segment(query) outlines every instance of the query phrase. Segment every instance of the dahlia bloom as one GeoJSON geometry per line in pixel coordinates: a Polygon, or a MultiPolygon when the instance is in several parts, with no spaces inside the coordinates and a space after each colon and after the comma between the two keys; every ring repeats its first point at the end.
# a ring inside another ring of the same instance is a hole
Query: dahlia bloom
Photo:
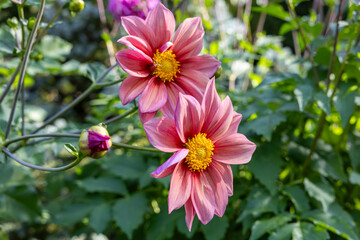
{"type": "Polygon", "coordinates": [[[201,104],[192,96],[180,94],[173,117],[169,116],[151,119],[144,124],[145,131],[151,144],[158,149],[165,152],[175,152],[171,157],[151,174],[154,178],[162,178],[172,174],[168,200],[169,213],[184,205],[186,214],[186,223],[190,232],[195,213],[203,224],[207,224],[215,215],[223,216],[228,202],[228,196],[233,195],[233,177],[231,168],[229,164],[244,164],[250,161],[256,146],[243,135],[237,132],[238,127],[241,120],[241,115],[233,111],[233,107],[229,96],[221,101],[215,89],[215,81],[211,80],[207,86],[201,104]]]}
{"type": "Polygon", "coordinates": [[[119,90],[119,95],[123,105],[125,105],[140,95],[139,102],[139,106],[140,116],[148,114],[153,117],[160,108],[163,112],[170,111],[175,107],[179,92],[193,96],[200,101],[210,77],[215,73],[220,63],[212,55],[204,55],[198,56],[202,49],[202,44],[204,31],[200,17],[186,19],[178,28],[174,35],[175,27],[175,20],[172,12],[160,3],[150,12],[145,20],[135,16],[122,17],[122,24],[129,35],[117,40],[131,49],[123,49],[116,53],[116,57],[120,65],[130,76],[125,79],[122,83],[119,90]]]}
{"type": "Polygon", "coordinates": [[[144,20],[146,18],[146,14],[157,5],[160,1],[161,0],[147,0],[146,2],[142,0],[109,0],[108,11],[111,12],[114,17],[116,21],[121,22],[121,17],[124,16],[136,16],[140,17],[144,20]]]}

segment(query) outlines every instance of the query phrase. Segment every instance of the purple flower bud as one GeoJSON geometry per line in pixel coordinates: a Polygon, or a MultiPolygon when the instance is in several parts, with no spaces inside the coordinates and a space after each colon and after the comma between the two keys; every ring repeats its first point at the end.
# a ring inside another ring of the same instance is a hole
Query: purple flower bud
{"type": "Polygon", "coordinates": [[[116,21],[121,22],[121,17],[124,16],[137,16],[142,18],[145,19],[147,14],[149,10],[153,9],[160,1],[161,0],[147,0],[146,2],[142,0],[109,0],[109,4],[107,10],[112,13],[116,21]]]}
{"type": "Polygon", "coordinates": [[[112,142],[110,137],[107,131],[104,127],[100,126],[93,126],[87,130],[83,130],[80,137],[79,144],[80,149],[83,154],[90,157],[95,158],[99,158],[103,157],[110,148],[112,146],[112,142]]]}

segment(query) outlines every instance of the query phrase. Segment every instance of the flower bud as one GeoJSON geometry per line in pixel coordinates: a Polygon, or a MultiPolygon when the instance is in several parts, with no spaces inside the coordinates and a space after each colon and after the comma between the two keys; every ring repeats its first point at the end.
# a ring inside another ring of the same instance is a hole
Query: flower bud
{"type": "Polygon", "coordinates": [[[71,0],[69,7],[70,12],[73,14],[81,12],[85,6],[85,4],[83,0],[71,0]]]}
{"type": "Polygon", "coordinates": [[[27,28],[30,32],[32,30],[35,24],[36,20],[36,18],[34,17],[30,17],[28,20],[27,24],[27,28]]]}
{"type": "Polygon", "coordinates": [[[87,130],[83,130],[80,137],[79,142],[79,147],[82,153],[87,156],[94,158],[100,158],[104,156],[108,150],[112,146],[112,142],[108,132],[105,127],[101,126],[93,126],[87,130]]]}
{"type": "Polygon", "coordinates": [[[15,17],[7,19],[7,23],[11,28],[16,29],[18,25],[18,19],[15,17]]]}

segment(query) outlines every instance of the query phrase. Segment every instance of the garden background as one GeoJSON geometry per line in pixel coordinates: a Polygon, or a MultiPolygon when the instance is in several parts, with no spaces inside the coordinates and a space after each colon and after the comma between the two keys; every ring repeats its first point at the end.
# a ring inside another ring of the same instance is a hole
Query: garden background
{"type": "Polygon", "coordinates": [[[170,154],[148,151],[150,147],[138,115],[136,101],[123,107],[118,96],[119,85],[126,75],[117,64],[113,54],[125,46],[115,42],[126,33],[107,10],[108,1],[86,1],[84,9],[78,13],[69,11],[69,3],[63,0],[46,2],[44,14],[38,32],[42,38],[33,45],[24,77],[25,90],[19,92],[21,99],[16,106],[14,118],[9,129],[9,121],[19,79],[20,62],[26,55],[26,39],[31,37],[29,23],[42,7],[40,0],[14,1],[0,0],[0,93],[1,99],[0,114],[0,239],[147,239],[151,240],[174,239],[269,239],[273,240],[298,239],[312,240],[333,239],[360,239],[360,97],[359,93],[360,73],[360,16],[360,2],[356,0],[273,1],[213,0],[186,0],[162,1],[174,14],[178,25],[188,17],[201,16],[205,31],[203,53],[214,55],[222,64],[216,74],[217,89],[221,97],[230,96],[236,111],[244,115],[238,130],[258,145],[250,164],[232,166],[234,177],[234,194],[230,199],[223,218],[215,217],[205,226],[195,218],[191,233],[186,229],[184,208],[168,214],[167,201],[170,178],[154,179],[149,174],[168,158],[170,154]],[[85,158],[74,168],[59,172],[47,172],[31,169],[18,164],[5,154],[5,147],[23,161],[47,167],[63,166],[74,161],[72,145],[77,146],[77,138],[55,138],[45,134],[78,134],[81,130],[103,122],[108,122],[108,129],[114,145],[102,159],[85,158]],[[45,138],[34,138],[11,142],[19,136],[44,133],[45,138]],[[102,79],[102,74],[110,68],[110,72],[102,79]],[[5,97],[6,87],[11,86],[5,97]]]}

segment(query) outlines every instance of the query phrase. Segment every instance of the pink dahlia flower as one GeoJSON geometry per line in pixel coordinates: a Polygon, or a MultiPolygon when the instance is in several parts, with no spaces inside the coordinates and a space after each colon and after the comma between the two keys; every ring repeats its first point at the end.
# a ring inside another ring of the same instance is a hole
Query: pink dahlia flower
{"type": "Polygon", "coordinates": [[[119,22],[121,22],[121,17],[124,16],[137,16],[143,18],[141,19],[145,19],[147,14],[149,10],[153,9],[160,1],[161,0],[147,0],[146,2],[142,0],[109,0],[108,11],[111,12],[115,19],[119,22]]]}
{"type": "Polygon", "coordinates": [[[220,62],[210,55],[204,55],[198,56],[201,51],[204,32],[200,17],[187,19],[180,25],[175,33],[175,21],[173,13],[160,3],[150,12],[145,20],[135,16],[123,17],[122,24],[129,35],[117,40],[131,49],[123,49],[116,53],[116,57],[120,65],[130,76],[125,79],[121,85],[119,91],[119,95],[122,102],[125,105],[140,95],[139,102],[140,117],[143,114],[148,114],[152,116],[160,109],[166,112],[175,108],[179,93],[191,95],[200,101],[210,77],[214,74],[220,62]]]}
{"type": "Polygon", "coordinates": [[[215,88],[215,81],[211,80],[207,86],[201,104],[192,96],[180,94],[173,117],[154,118],[144,124],[145,131],[151,144],[158,149],[165,152],[175,152],[170,158],[151,174],[154,178],[162,178],[172,174],[168,199],[169,213],[185,205],[186,223],[190,232],[195,213],[203,224],[207,224],[215,214],[221,217],[224,213],[228,202],[228,196],[233,195],[233,177],[230,164],[244,164],[250,161],[256,146],[243,135],[237,132],[238,127],[241,120],[241,114],[235,113],[229,96],[221,102],[215,88]]]}

